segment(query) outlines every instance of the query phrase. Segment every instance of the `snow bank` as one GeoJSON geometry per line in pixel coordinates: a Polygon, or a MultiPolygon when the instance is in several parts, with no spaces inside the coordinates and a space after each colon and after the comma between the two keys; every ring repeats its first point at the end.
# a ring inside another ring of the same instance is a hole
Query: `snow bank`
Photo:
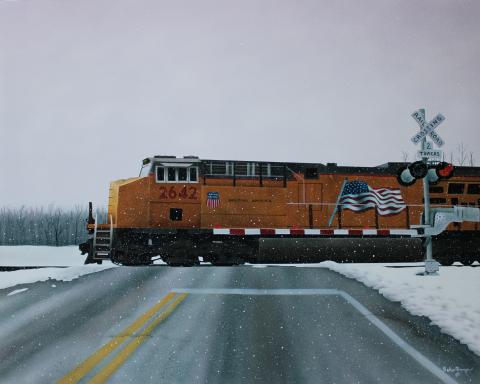
{"type": "Polygon", "coordinates": [[[85,255],[82,256],[77,246],[65,246],[61,247],[41,246],[0,246],[0,266],[78,266],[83,265],[86,257],[85,255]]]}
{"type": "Polygon", "coordinates": [[[28,290],[28,288],[20,288],[22,289],[17,289],[7,294],[7,296],[10,296],[24,292],[28,290]]]}
{"type": "MultiPolygon", "coordinates": [[[[0,272],[0,289],[3,289],[21,284],[27,284],[39,281],[47,281],[51,279],[61,281],[70,281],[84,275],[104,270],[115,266],[113,263],[104,261],[102,265],[84,265],[85,256],[81,256],[78,246],[52,247],[45,246],[0,246],[0,266],[25,266],[68,267],[66,268],[44,268],[24,270],[20,270],[8,272],[0,272]]],[[[15,293],[23,292],[25,289],[16,291],[15,293]]]]}
{"type": "Polygon", "coordinates": [[[71,281],[81,276],[115,267],[115,265],[112,264],[108,265],[90,265],[61,268],[44,268],[25,270],[20,270],[9,272],[0,272],[0,289],[3,289],[21,284],[25,284],[34,283],[40,281],[56,280],[61,281],[71,281]]]}
{"type": "Polygon", "coordinates": [[[414,266],[410,268],[390,268],[383,264],[343,264],[327,261],[318,265],[328,268],[348,277],[353,278],[377,290],[388,299],[400,302],[411,314],[428,316],[434,324],[440,327],[442,331],[452,336],[468,346],[475,353],[480,356],[480,301],[478,297],[480,290],[480,268],[451,266],[447,267],[440,267],[439,275],[427,276],[418,276],[415,274],[424,270],[422,266],[414,266]]]}

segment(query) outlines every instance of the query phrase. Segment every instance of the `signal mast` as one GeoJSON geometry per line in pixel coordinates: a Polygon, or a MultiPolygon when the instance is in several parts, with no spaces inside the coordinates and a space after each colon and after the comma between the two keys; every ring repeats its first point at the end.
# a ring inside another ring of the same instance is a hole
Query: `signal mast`
{"type": "MultiPolygon", "coordinates": [[[[454,168],[452,164],[440,161],[442,155],[442,151],[437,149],[433,149],[433,142],[440,148],[444,143],[443,139],[433,130],[446,119],[443,115],[439,114],[427,124],[425,119],[425,109],[420,109],[411,114],[420,127],[420,131],[411,138],[412,143],[417,144],[421,141],[421,150],[417,151],[417,156],[422,159],[400,168],[398,175],[398,182],[404,186],[410,186],[414,184],[418,178],[423,180],[424,210],[421,225],[411,227],[417,227],[421,231],[432,226],[430,204],[429,185],[436,182],[441,179],[449,179],[453,174],[454,168]],[[427,141],[427,134],[431,137],[434,142],[427,141]]],[[[439,263],[433,257],[432,236],[428,234],[424,238],[424,245],[426,253],[425,258],[425,275],[437,273],[439,269],[439,263]]]]}

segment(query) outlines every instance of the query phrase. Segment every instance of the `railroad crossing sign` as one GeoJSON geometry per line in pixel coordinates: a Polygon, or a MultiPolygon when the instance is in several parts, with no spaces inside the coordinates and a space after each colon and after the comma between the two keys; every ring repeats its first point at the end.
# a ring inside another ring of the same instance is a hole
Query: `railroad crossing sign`
{"type": "Polygon", "coordinates": [[[439,126],[446,118],[440,113],[433,119],[428,123],[425,120],[425,109],[420,109],[411,114],[414,119],[420,126],[420,131],[411,138],[411,140],[414,144],[418,144],[422,139],[426,138],[427,133],[430,136],[437,146],[441,147],[444,143],[443,139],[435,132],[434,133],[435,128],[439,126]]]}

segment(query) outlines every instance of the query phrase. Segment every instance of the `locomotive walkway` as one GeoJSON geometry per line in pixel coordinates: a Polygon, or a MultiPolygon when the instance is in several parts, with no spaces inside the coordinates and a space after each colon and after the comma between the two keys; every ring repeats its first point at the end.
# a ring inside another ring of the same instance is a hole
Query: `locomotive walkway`
{"type": "Polygon", "coordinates": [[[480,382],[480,358],[454,339],[442,333],[425,318],[410,315],[397,303],[392,303],[376,292],[355,281],[323,268],[265,267],[217,267],[171,268],[167,267],[115,268],[83,277],[71,282],[55,282],[57,288],[51,289],[51,282],[30,284],[29,293],[8,297],[0,292],[0,383],[104,382],[121,383],[353,383],[440,383],[444,382],[473,383],[480,382]]]}

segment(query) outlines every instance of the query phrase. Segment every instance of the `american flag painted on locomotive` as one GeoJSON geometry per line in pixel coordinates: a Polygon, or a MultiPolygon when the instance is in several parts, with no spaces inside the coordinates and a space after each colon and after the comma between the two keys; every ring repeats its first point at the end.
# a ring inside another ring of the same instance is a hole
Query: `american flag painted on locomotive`
{"type": "Polygon", "coordinates": [[[376,208],[379,215],[387,215],[396,214],[407,208],[399,189],[380,188],[376,189],[371,188],[366,182],[360,181],[351,181],[346,183],[343,189],[339,204],[344,209],[349,209],[355,211],[360,211],[371,208],[376,208]]]}
{"type": "Polygon", "coordinates": [[[219,192],[208,192],[207,195],[207,199],[206,203],[207,207],[212,208],[216,208],[219,206],[220,202],[219,196],[219,192]]]}

